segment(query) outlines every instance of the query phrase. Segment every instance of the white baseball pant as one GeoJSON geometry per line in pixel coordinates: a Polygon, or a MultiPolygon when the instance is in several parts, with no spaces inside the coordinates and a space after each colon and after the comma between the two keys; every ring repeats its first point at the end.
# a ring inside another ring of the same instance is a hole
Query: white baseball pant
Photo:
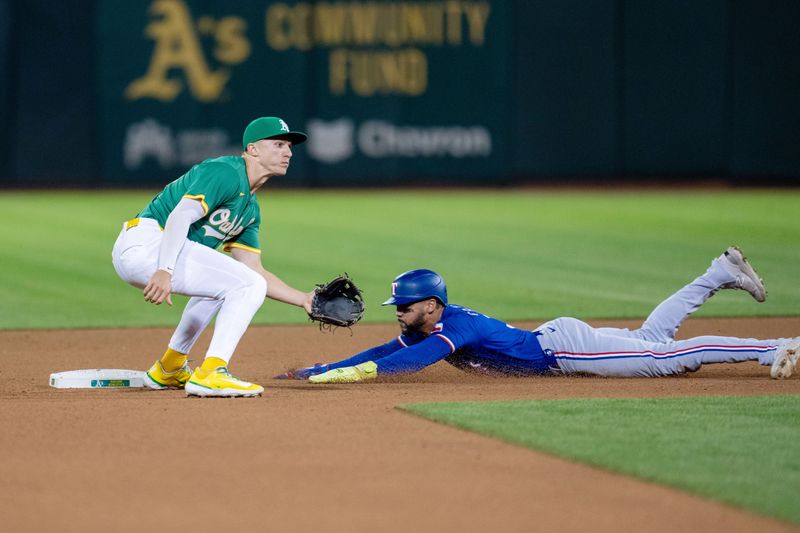
{"type": "MultiPolygon", "coordinates": [[[[179,254],[172,278],[172,293],[190,296],[180,322],[169,343],[169,347],[179,352],[188,354],[201,333],[216,315],[216,323],[207,355],[229,361],[253,317],[264,301],[267,289],[267,282],[261,275],[227,255],[187,239],[179,254]]],[[[124,224],[112,252],[112,262],[119,277],[137,288],[144,288],[156,270],[162,233],[156,220],[139,218],[139,224],[129,229],[124,224]]]]}

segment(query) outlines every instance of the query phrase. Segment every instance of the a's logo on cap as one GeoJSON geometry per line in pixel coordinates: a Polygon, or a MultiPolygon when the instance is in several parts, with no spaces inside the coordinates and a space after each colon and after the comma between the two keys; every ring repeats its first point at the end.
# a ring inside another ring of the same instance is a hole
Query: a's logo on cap
{"type": "Polygon", "coordinates": [[[398,284],[397,282],[393,282],[392,285],[392,296],[396,296],[396,291],[398,284]]]}
{"type": "Polygon", "coordinates": [[[279,120],[281,128],[282,131],[289,132],[290,130],[288,126],[284,120],[280,119],[279,120]]]}

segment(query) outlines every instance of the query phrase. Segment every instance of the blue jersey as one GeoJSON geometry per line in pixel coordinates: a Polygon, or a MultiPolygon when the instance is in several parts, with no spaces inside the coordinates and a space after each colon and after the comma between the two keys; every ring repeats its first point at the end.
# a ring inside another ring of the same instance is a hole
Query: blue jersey
{"type": "Polygon", "coordinates": [[[371,360],[377,364],[379,374],[387,374],[417,371],[442,359],[461,369],[523,375],[549,373],[551,368],[556,366],[555,359],[540,347],[537,332],[522,330],[468,308],[450,304],[445,307],[440,321],[436,324],[432,333],[428,335],[402,335],[386,344],[369,349],[345,360],[329,365],[329,369],[351,366],[371,360]]]}

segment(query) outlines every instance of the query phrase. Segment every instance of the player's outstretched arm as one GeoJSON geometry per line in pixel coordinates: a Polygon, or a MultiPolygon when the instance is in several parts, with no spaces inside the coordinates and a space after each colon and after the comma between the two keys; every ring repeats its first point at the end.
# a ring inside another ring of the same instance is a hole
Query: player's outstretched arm
{"type": "Polygon", "coordinates": [[[330,370],[335,369],[355,366],[368,361],[379,361],[404,347],[396,338],[384,344],[373,347],[350,357],[334,363],[324,364],[316,364],[312,366],[290,370],[274,377],[274,379],[296,379],[305,380],[315,375],[324,373],[330,370]]]}
{"type": "Polygon", "coordinates": [[[301,307],[309,314],[311,311],[311,303],[314,293],[313,291],[307,293],[296,289],[288,285],[275,275],[265,269],[262,265],[260,255],[242,248],[231,248],[231,254],[233,258],[242,263],[263,276],[267,282],[267,297],[285,303],[301,307]]]}
{"type": "Polygon", "coordinates": [[[313,383],[352,383],[373,380],[379,375],[410,373],[416,372],[442,359],[452,353],[451,347],[436,336],[432,336],[417,344],[397,350],[379,359],[367,359],[369,352],[362,352],[360,361],[356,357],[331,365],[331,369],[323,373],[311,376],[307,379],[313,383]]]}

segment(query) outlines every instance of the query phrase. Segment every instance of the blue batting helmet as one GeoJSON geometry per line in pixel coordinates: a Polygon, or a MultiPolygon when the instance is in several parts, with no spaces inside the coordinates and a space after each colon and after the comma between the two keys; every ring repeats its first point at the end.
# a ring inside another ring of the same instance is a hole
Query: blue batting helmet
{"type": "Polygon", "coordinates": [[[406,272],[396,277],[392,284],[392,297],[385,301],[382,305],[403,305],[412,303],[430,298],[435,298],[444,305],[447,305],[447,291],[445,282],[441,276],[431,270],[423,269],[418,269],[406,272]]]}

